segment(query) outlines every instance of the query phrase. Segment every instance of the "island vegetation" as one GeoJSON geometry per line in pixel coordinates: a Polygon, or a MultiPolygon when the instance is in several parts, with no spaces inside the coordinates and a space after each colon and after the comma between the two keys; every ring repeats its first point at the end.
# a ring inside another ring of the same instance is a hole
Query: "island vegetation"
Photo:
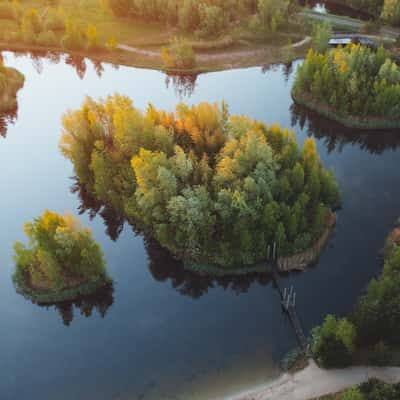
{"type": "Polygon", "coordinates": [[[17,94],[19,90],[23,87],[25,78],[20,72],[13,68],[6,67],[3,62],[1,55],[0,56],[0,112],[3,113],[11,111],[17,109],[17,94]]]}
{"type": "Polygon", "coordinates": [[[268,248],[276,244],[280,255],[290,255],[302,251],[312,245],[325,229],[332,210],[340,205],[338,188],[332,172],[323,169],[313,139],[307,139],[302,149],[296,142],[294,134],[275,125],[269,126],[242,116],[230,116],[226,105],[202,103],[196,106],[178,105],[174,114],[159,110],[150,104],[144,113],[135,108],[129,98],[116,95],[97,102],[88,97],[80,110],[68,112],[63,119],[64,130],[61,141],[61,150],[73,163],[78,182],[98,200],[120,212],[135,226],[151,234],[164,247],[187,264],[209,264],[227,268],[251,265],[268,258],[268,248]]]}
{"type": "Polygon", "coordinates": [[[400,354],[399,349],[400,341],[397,333],[400,328],[400,280],[399,276],[400,266],[400,227],[397,227],[388,237],[384,251],[384,265],[381,278],[372,280],[365,295],[361,296],[349,317],[338,319],[331,315],[327,316],[323,324],[312,331],[312,350],[318,362],[325,367],[343,367],[351,364],[370,365],[391,365],[396,366],[400,365],[400,354]]]}
{"type": "Polygon", "coordinates": [[[74,300],[83,295],[89,295],[110,284],[111,281],[106,272],[104,256],[99,245],[95,242],[89,229],[81,227],[77,219],[69,214],[62,215],[46,210],[43,215],[30,222],[25,224],[24,230],[29,239],[28,247],[19,241],[14,244],[16,269],[13,278],[17,291],[33,301],[39,303],[54,303],[74,300]]]}
{"type": "MultiPolygon", "coordinates": [[[[0,47],[13,50],[39,50],[58,51],[84,55],[103,61],[171,70],[205,71],[225,68],[229,65],[259,65],[283,60],[285,49],[289,43],[301,41],[311,28],[297,13],[297,1],[293,0],[154,0],[150,1],[134,0],[53,0],[26,0],[22,1],[0,0],[0,47]],[[195,58],[179,58],[188,48],[199,56],[195,58]],[[177,49],[176,44],[183,46],[183,50],[177,49]]],[[[292,53],[304,55],[304,46],[294,48],[292,53]]]]}
{"type": "Polygon", "coordinates": [[[364,46],[353,44],[343,48],[339,48],[323,53],[310,50],[305,61],[298,69],[294,86],[292,92],[293,97],[296,102],[316,111],[323,115],[339,122],[348,127],[392,129],[400,127],[400,70],[396,63],[390,58],[390,53],[381,47],[376,52],[364,46]]]}

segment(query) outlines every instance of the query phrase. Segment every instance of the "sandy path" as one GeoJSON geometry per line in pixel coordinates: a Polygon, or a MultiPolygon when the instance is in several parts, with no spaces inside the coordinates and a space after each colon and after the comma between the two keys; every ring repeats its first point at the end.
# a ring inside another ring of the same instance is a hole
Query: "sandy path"
{"type": "Polygon", "coordinates": [[[293,44],[292,46],[293,48],[297,48],[302,46],[310,42],[312,38],[309,36],[306,37],[302,40],[298,42],[293,44]]]}
{"type": "MultiPolygon", "coordinates": [[[[265,46],[265,48],[261,48],[245,50],[238,50],[230,52],[229,51],[225,51],[219,54],[214,54],[200,53],[196,54],[196,58],[198,62],[217,61],[227,61],[236,59],[240,59],[262,55],[268,50],[268,46],[265,46]]],[[[118,44],[117,47],[118,49],[146,57],[157,58],[161,57],[160,51],[148,50],[123,44],[118,44]]],[[[293,48],[298,48],[310,42],[312,37],[307,36],[302,40],[292,45],[293,48]]]]}
{"type": "Polygon", "coordinates": [[[400,368],[396,367],[353,367],[335,370],[324,370],[320,368],[311,360],[309,366],[302,370],[292,375],[287,373],[277,380],[266,386],[258,388],[234,397],[230,400],[307,400],[331,393],[335,393],[350,387],[364,382],[373,377],[388,383],[395,383],[400,382],[400,368]]]}

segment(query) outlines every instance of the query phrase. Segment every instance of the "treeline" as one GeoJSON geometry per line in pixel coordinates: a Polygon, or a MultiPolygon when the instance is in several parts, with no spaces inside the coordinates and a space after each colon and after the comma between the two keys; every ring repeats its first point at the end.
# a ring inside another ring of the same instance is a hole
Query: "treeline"
{"type": "Polygon", "coordinates": [[[79,183],[98,200],[123,213],[130,222],[146,230],[177,257],[189,262],[203,262],[226,267],[248,265],[267,258],[267,247],[276,243],[280,255],[291,254],[303,250],[312,244],[326,226],[326,218],[339,203],[338,188],[332,173],[323,168],[319,159],[314,141],[309,138],[300,149],[292,133],[277,126],[270,127],[245,117],[229,115],[226,105],[202,103],[197,106],[178,105],[175,114],[157,110],[150,104],[144,114],[133,107],[130,99],[116,95],[104,101],[96,102],[88,98],[80,110],[69,112],[64,116],[61,149],[64,155],[72,161],[79,183]]]}
{"type": "Polygon", "coordinates": [[[358,45],[350,45],[345,48],[339,48],[323,54],[310,50],[305,61],[298,69],[293,90],[294,99],[302,99],[318,105],[322,108],[327,105],[330,109],[331,114],[338,114],[342,116],[353,117],[369,120],[376,118],[394,121],[400,120],[400,70],[396,63],[391,60],[389,53],[381,47],[375,52],[368,48],[358,45]]]}
{"type": "Polygon", "coordinates": [[[399,355],[396,350],[400,344],[400,338],[397,333],[400,328],[400,228],[397,228],[389,237],[385,246],[384,265],[382,276],[378,279],[373,279],[369,286],[366,294],[359,299],[350,317],[337,320],[332,316],[328,316],[322,325],[313,330],[313,340],[312,349],[318,361],[326,367],[340,367],[355,363],[368,363],[374,365],[399,365],[400,361],[399,355]]]}
{"type": "Polygon", "coordinates": [[[11,20],[16,22],[18,30],[14,31],[3,31],[1,35],[0,40],[16,43],[33,44],[45,47],[56,47],[60,46],[69,50],[83,50],[96,51],[104,49],[114,50],[116,46],[115,38],[110,37],[105,44],[100,41],[97,29],[93,24],[83,24],[71,15],[68,15],[60,5],[58,0],[50,1],[47,7],[43,10],[27,7],[18,1],[0,0],[0,20],[11,20]]]}
{"type": "Polygon", "coordinates": [[[400,0],[339,0],[339,2],[356,9],[362,11],[366,11],[376,18],[394,25],[400,25],[400,0]]]}
{"type": "Polygon", "coordinates": [[[339,0],[338,3],[342,3],[347,6],[349,6],[357,10],[359,10],[367,12],[372,15],[376,17],[378,17],[381,15],[384,2],[387,2],[384,0],[339,0]]]}
{"type": "Polygon", "coordinates": [[[216,35],[244,18],[252,17],[250,24],[252,28],[266,30],[274,33],[282,24],[286,22],[292,8],[296,2],[292,0],[109,0],[109,6],[116,16],[130,16],[150,20],[160,21],[178,28],[184,32],[193,32],[201,36],[207,36],[216,35]]]}

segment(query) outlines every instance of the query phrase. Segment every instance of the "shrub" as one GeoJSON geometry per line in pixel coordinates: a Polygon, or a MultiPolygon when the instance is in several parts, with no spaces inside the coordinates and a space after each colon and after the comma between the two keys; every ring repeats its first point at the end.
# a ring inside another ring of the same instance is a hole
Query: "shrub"
{"type": "Polygon", "coordinates": [[[353,324],[346,319],[337,319],[331,315],[328,315],[321,326],[317,327],[312,330],[312,351],[319,363],[323,366],[329,368],[348,366],[351,362],[351,357],[355,346],[356,330],[353,324]]]}
{"type": "Polygon", "coordinates": [[[38,34],[42,29],[42,22],[40,18],[36,9],[28,9],[23,15],[21,25],[21,29],[24,35],[25,34],[38,34]]]}
{"type": "Polygon", "coordinates": [[[76,22],[69,18],[66,22],[66,33],[62,40],[62,44],[69,50],[80,50],[84,48],[84,35],[81,29],[76,22]]]}
{"type": "Polygon", "coordinates": [[[46,47],[52,47],[57,45],[58,44],[58,40],[56,35],[51,31],[45,31],[47,32],[43,32],[39,33],[36,39],[36,43],[41,46],[46,47]]]}
{"type": "Polygon", "coordinates": [[[90,24],[91,25],[88,25],[86,34],[87,40],[87,46],[88,50],[94,51],[99,49],[100,45],[99,47],[98,35],[97,30],[95,26],[90,24]]]}
{"type": "Polygon", "coordinates": [[[391,352],[389,348],[383,341],[379,341],[373,348],[371,353],[370,356],[369,361],[372,365],[383,366],[387,366],[390,361],[391,356],[391,352]]]}
{"type": "Polygon", "coordinates": [[[130,0],[109,0],[109,5],[113,13],[118,16],[124,16],[128,15],[129,12],[131,7],[132,1],[130,0]]]}
{"type": "Polygon", "coordinates": [[[186,69],[190,69],[194,67],[196,63],[195,56],[193,49],[185,39],[174,37],[168,49],[164,48],[162,50],[162,58],[165,66],[169,68],[186,69]]]}
{"type": "Polygon", "coordinates": [[[117,42],[115,38],[114,37],[110,37],[106,43],[105,45],[108,51],[112,52],[116,50],[117,46],[117,42]]]}
{"type": "Polygon", "coordinates": [[[1,3],[0,1],[0,19],[16,19],[15,12],[13,5],[10,3],[1,3]]]}
{"type": "Polygon", "coordinates": [[[326,23],[316,23],[313,28],[312,39],[313,37],[313,42],[315,47],[318,52],[324,52],[328,49],[329,45],[329,40],[331,39],[332,35],[332,28],[330,24],[325,22],[326,23]]]}
{"type": "Polygon", "coordinates": [[[47,17],[45,21],[45,29],[57,32],[58,31],[65,31],[66,25],[64,17],[58,12],[53,10],[49,10],[47,17]]]}

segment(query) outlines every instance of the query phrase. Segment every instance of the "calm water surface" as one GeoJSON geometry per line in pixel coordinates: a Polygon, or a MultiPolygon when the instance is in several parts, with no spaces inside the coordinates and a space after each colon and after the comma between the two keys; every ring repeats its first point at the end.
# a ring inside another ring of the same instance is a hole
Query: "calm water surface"
{"type": "Polygon", "coordinates": [[[192,94],[173,85],[166,86],[164,74],[153,71],[105,65],[99,77],[99,67],[88,62],[85,74],[82,63],[77,71],[62,58],[59,63],[6,53],[6,64],[20,69],[26,75],[26,83],[19,96],[18,116],[14,124],[9,124],[5,138],[0,138],[0,186],[1,190],[0,229],[0,399],[9,400],[140,400],[201,400],[219,398],[274,378],[279,374],[278,361],[296,342],[288,321],[281,312],[278,294],[265,276],[231,281],[226,279],[215,282],[185,272],[154,244],[146,243],[126,225],[116,242],[111,239],[100,215],[91,219],[87,212],[80,216],[81,221],[92,229],[106,255],[109,271],[115,281],[114,290],[72,305],[45,308],[31,303],[15,292],[11,279],[13,268],[12,247],[15,240],[25,240],[22,230],[23,223],[42,213],[45,207],[60,212],[69,210],[77,214],[81,205],[78,195],[71,192],[73,167],[57,150],[61,127],[60,118],[65,110],[79,107],[85,96],[104,97],[116,91],[132,97],[136,106],[142,108],[150,101],[157,107],[173,110],[180,100],[192,103],[227,100],[232,114],[241,113],[271,123],[292,127],[301,143],[309,135],[316,136],[319,151],[326,167],[333,168],[342,190],[343,205],[335,235],[316,267],[305,273],[291,275],[285,279],[296,286],[300,315],[307,330],[321,321],[326,313],[345,314],[379,268],[379,253],[386,235],[399,213],[400,177],[398,170],[400,154],[397,149],[400,139],[396,132],[383,135],[375,133],[361,136],[307,115],[300,109],[293,109],[290,94],[294,74],[281,67],[264,70],[257,68],[208,74],[198,77],[192,94]]]}

